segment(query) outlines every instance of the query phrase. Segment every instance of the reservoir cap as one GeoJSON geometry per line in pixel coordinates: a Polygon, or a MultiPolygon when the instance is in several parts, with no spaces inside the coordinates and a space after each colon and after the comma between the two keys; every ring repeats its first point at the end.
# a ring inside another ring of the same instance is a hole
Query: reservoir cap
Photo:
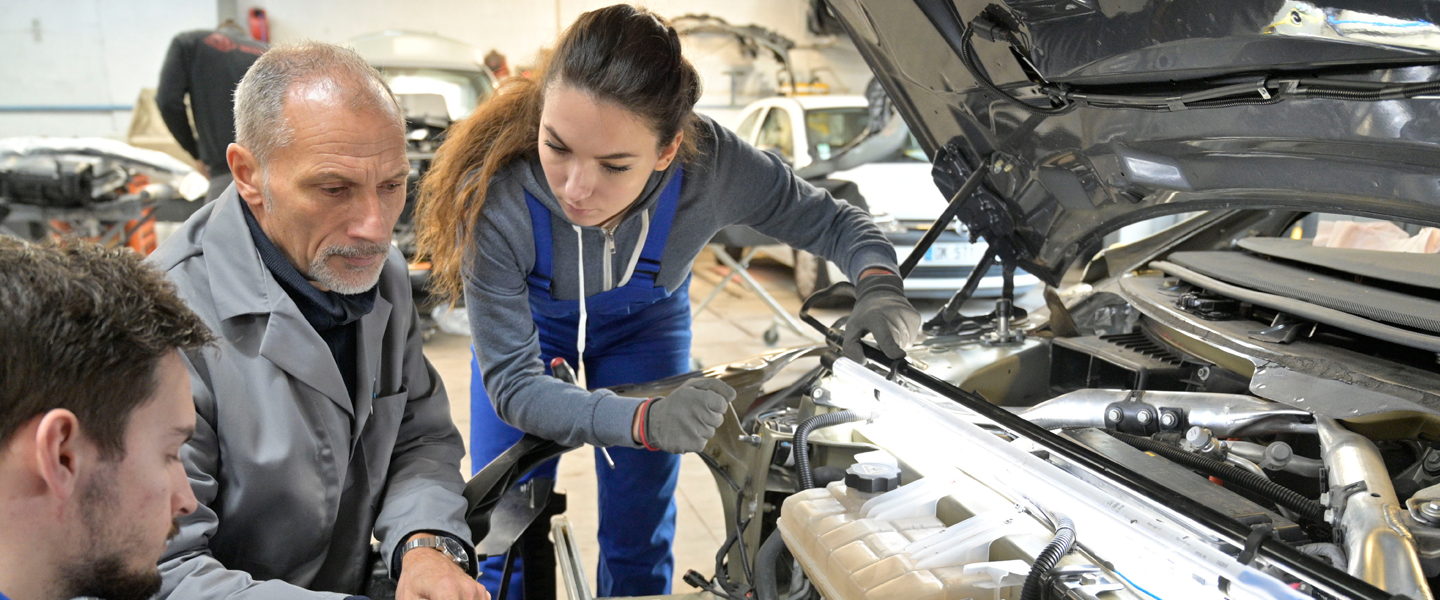
{"type": "Polygon", "coordinates": [[[881,463],[857,463],[849,467],[846,472],[845,481],[847,487],[863,493],[883,493],[897,488],[900,484],[900,472],[897,467],[881,463]]]}

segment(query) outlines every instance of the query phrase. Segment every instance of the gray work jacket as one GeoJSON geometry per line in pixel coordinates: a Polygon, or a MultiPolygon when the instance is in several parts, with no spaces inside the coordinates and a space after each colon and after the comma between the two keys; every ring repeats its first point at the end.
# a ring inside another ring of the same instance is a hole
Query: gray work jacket
{"type": "Polygon", "coordinates": [[[197,435],[181,452],[200,508],[180,521],[180,533],[171,541],[159,566],[165,582],[158,598],[315,599],[361,593],[369,567],[371,535],[380,540],[387,564],[400,538],[418,531],[445,532],[469,541],[459,464],[464,452],[463,441],[452,420],[443,383],[423,355],[421,333],[404,259],[393,249],[383,269],[373,311],[358,321],[356,394],[351,398],[328,347],[262,262],[240,208],[240,199],[233,185],[215,201],[200,209],[148,259],[176,284],[181,295],[221,339],[210,347],[187,353],[197,415],[197,435]]]}

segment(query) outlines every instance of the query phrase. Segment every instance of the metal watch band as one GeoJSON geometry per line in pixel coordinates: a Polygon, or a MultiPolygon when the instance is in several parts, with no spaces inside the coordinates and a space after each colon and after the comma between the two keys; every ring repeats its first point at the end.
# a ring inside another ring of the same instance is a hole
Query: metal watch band
{"type": "Polygon", "coordinates": [[[454,540],[446,536],[436,535],[432,537],[425,537],[409,540],[403,547],[401,553],[402,565],[404,555],[416,548],[430,548],[438,550],[448,557],[463,570],[468,572],[469,558],[464,549],[454,540]]]}

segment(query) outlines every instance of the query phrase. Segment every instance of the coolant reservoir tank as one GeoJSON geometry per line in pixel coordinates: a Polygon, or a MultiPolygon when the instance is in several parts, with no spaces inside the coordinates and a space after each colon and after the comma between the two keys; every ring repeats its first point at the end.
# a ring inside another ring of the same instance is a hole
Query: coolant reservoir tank
{"type": "Polygon", "coordinates": [[[787,546],[825,598],[836,600],[884,600],[897,597],[912,600],[1000,599],[1017,597],[1019,592],[1014,570],[1026,571],[1024,561],[990,563],[988,550],[994,539],[1020,532],[1015,512],[981,514],[948,528],[935,515],[936,499],[953,489],[954,479],[930,477],[899,488],[899,469],[887,464],[857,463],[847,471],[846,481],[794,494],[783,502],[778,528],[787,546]]]}

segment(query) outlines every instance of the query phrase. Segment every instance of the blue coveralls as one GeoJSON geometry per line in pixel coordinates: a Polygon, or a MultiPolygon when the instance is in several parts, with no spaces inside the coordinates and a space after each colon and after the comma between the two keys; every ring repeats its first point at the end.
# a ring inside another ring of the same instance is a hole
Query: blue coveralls
{"type": "MultiPolygon", "coordinates": [[[[673,294],[657,283],[661,259],[674,218],[684,172],[678,168],[660,197],[642,251],[630,280],[624,285],[586,298],[587,325],[585,367],[591,389],[657,380],[689,371],[691,330],[688,277],[673,294]]],[[[598,488],[600,557],[597,572],[597,596],[669,595],[674,564],[672,549],[677,511],[674,499],[680,464],[678,454],[612,446],[609,452],[617,466],[611,470],[597,448],[595,454],[598,488]]],[[[551,293],[553,246],[550,211],[526,191],[536,248],[536,265],[527,278],[532,316],[538,328],[543,362],[548,366],[554,357],[563,357],[571,366],[577,363],[577,332],[580,309],[578,300],[555,300],[551,293]]],[[[523,432],[500,420],[485,389],[477,361],[472,354],[471,415],[471,466],[475,472],[519,440],[523,432]]],[[[503,558],[494,556],[484,563],[481,581],[488,590],[498,590],[503,558]]],[[[557,461],[549,461],[526,477],[555,477],[557,461]]],[[[520,587],[518,562],[510,588],[513,599],[520,587]]]]}

